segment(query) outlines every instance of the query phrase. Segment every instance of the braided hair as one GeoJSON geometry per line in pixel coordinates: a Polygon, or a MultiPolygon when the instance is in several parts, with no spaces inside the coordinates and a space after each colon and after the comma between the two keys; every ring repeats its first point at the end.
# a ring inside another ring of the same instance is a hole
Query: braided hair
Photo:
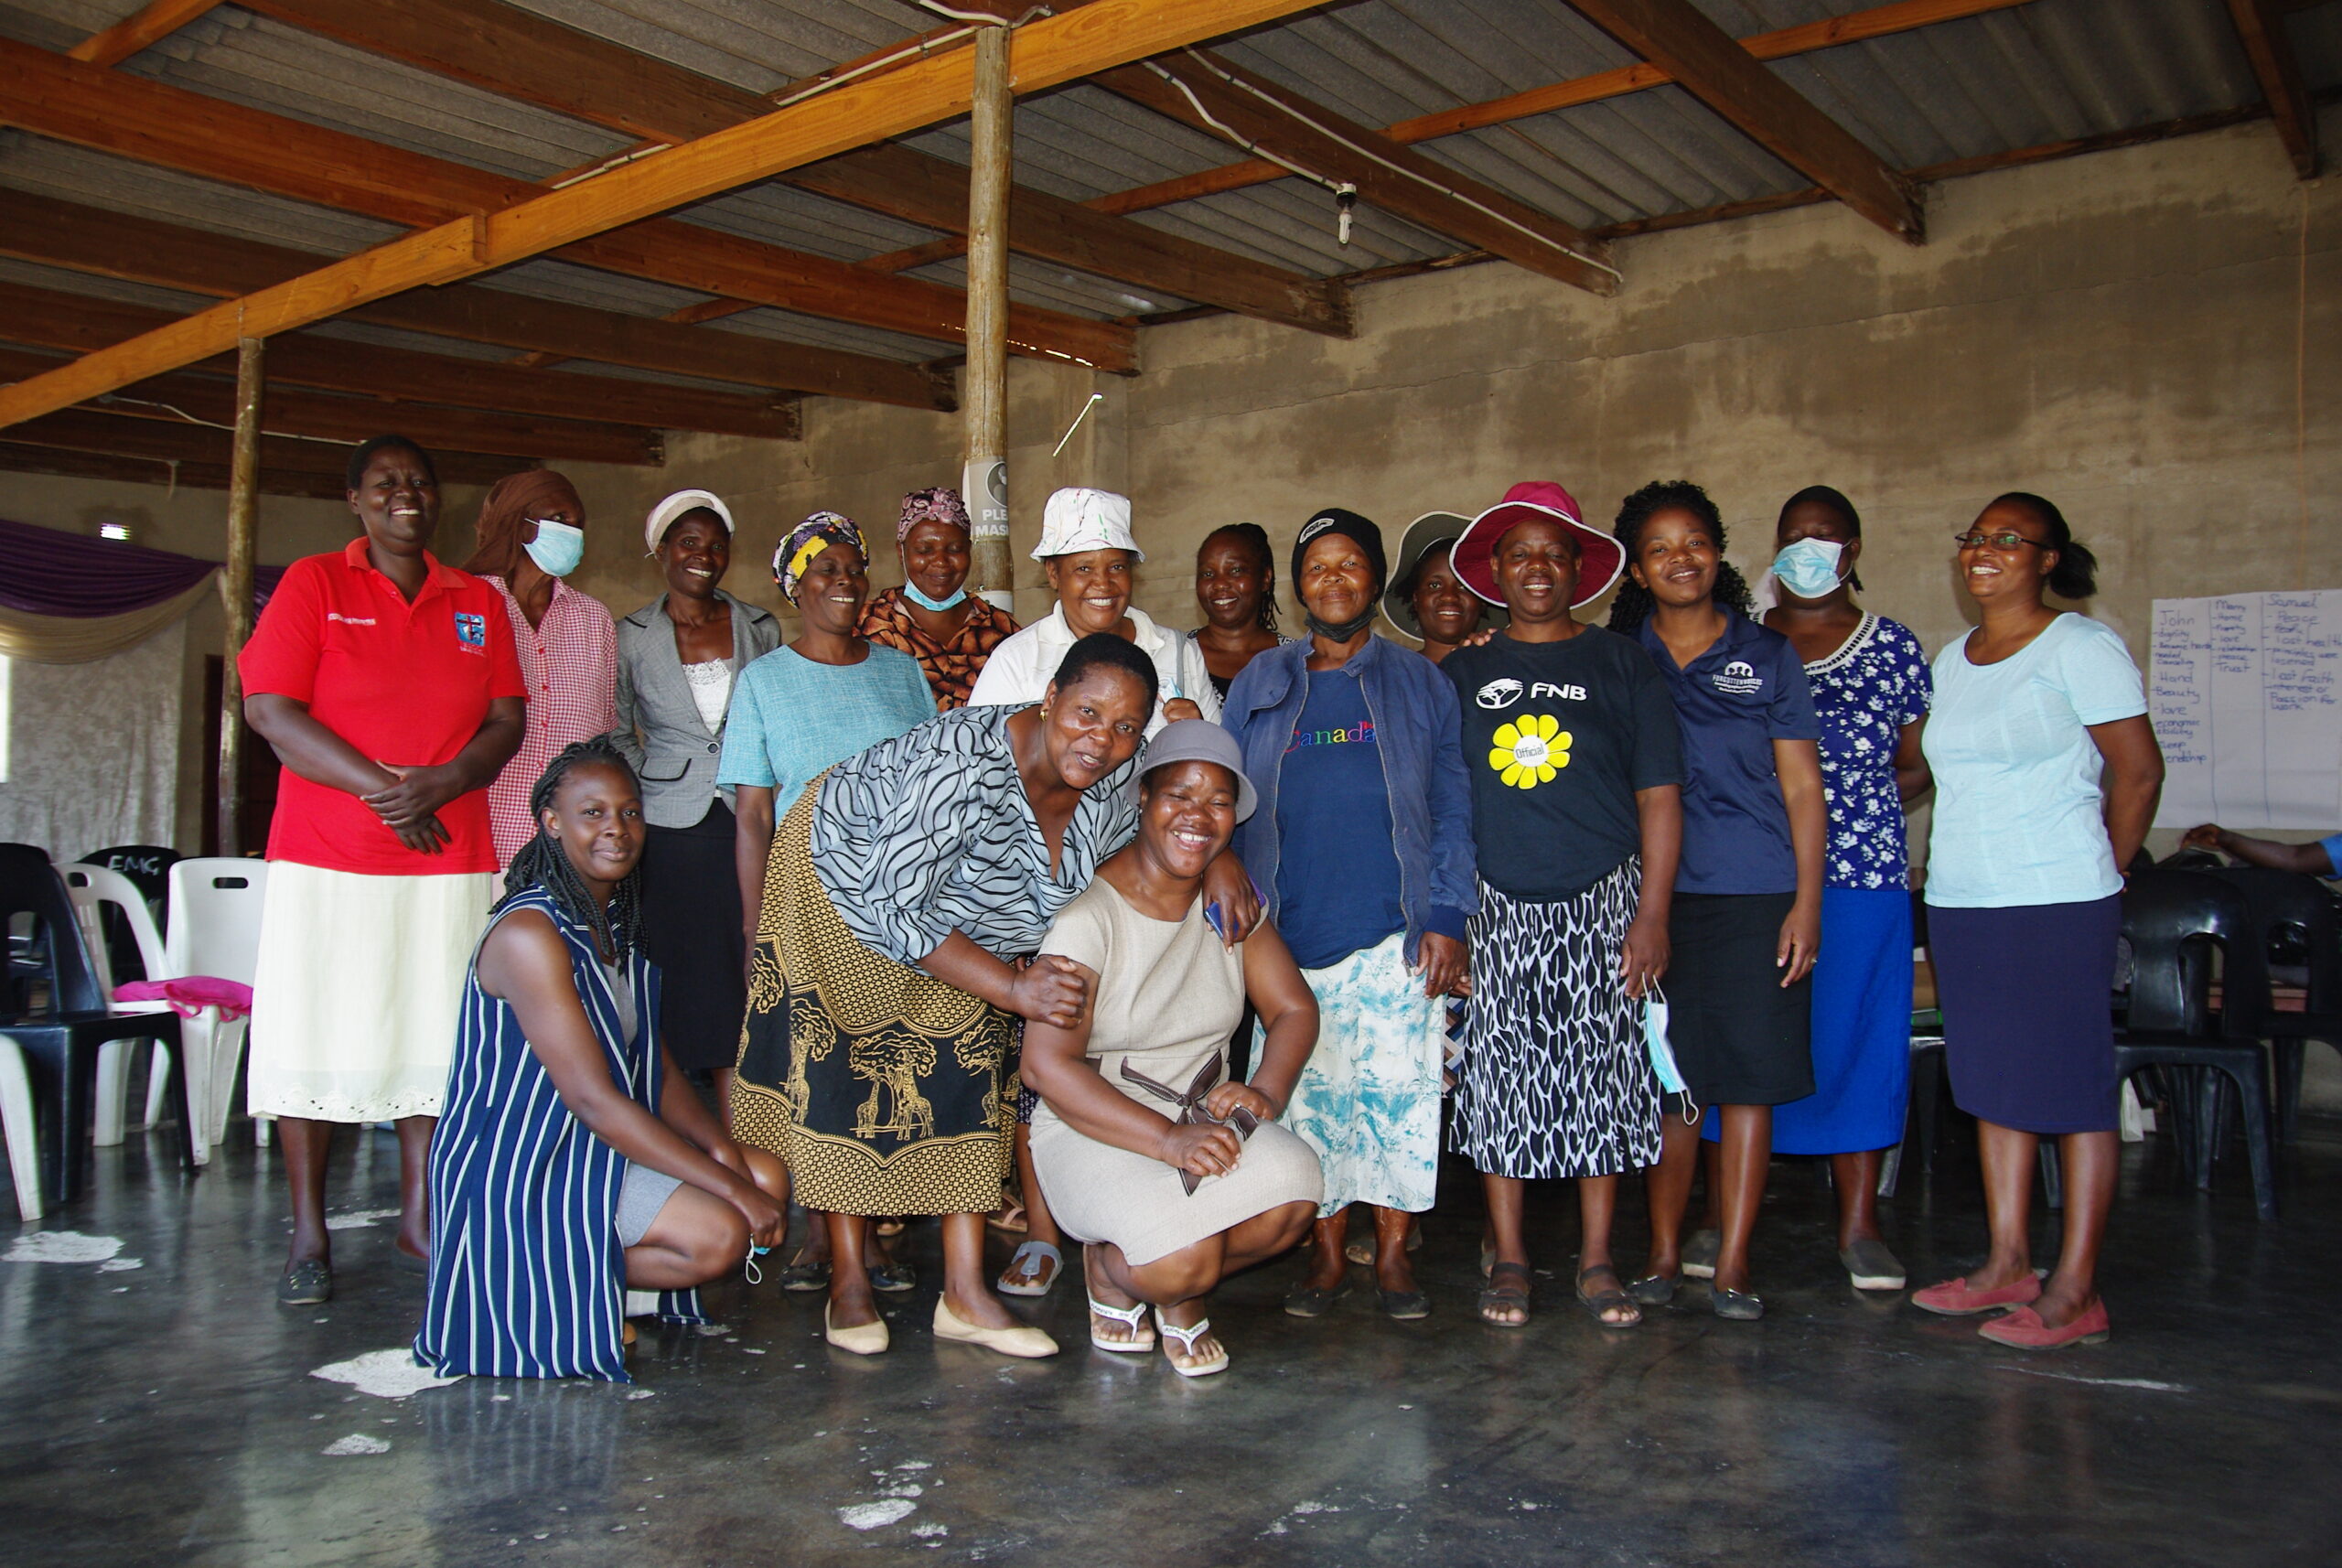
{"type": "Polygon", "coordinates": [[[553,757],[530,793],[529,809],[537,832],[513,857],[506,875],[507,894],[497,907],[500,910],[530,887],[543,886],[562,910],[591,929],[600,948],[622,961],[640,938],[641,916],[639,871],[621,879],[607,909],[597,903],[560,844],[544,831],[543,818],[569,773],[581,766],[596,765],[612,768],[639,788],[637,777],[624,756],[607,736],[597,736],[567,746],[553,757]]]}
{"type": "Polygon", "coordinates": [[[1260,628],[1273,636],[1281,636],[1276,601],[1276,580],[1273,548],[1263,528],[1254,522],[1239,522],[1219,526],[1206,536],[1202,548],[1208,548],[1213,540],[1225,536],[1240,542],[1255,557],[1262,581],[1262,589],[1257,618],[1260,628]]]}
{"type": "MultiPolygon", "coordinates": [[[[1652,481],[1627,497],[1616,520],[1614,532],[1630,566],[1638,558],[1641,529],[1652,515],[1663,510],[1689,510],[1710,534],[1720,557],[1711,596],[1714,602],[1753,618],[1756,607],[1747,584],[1738,569],[1721,558],[1726,545],[1726,533],[1719,510],[1702,487],[1687,480],[1652,481]]],[[[1608,617],[1608,629],[1632,636],[1651,615],[1656,603],[1649,589],[1636,582],[1630,571],[1623,575],[1608,617]]]]}

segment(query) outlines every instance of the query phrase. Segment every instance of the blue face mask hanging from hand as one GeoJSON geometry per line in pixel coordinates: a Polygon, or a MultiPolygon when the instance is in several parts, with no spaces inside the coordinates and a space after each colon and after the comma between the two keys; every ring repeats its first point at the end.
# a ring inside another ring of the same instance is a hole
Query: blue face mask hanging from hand
{"type": "Polygon", "coordinates": [[[539,521],[535,522],[536,536],[524,544],[525,551],[538,568],[553,577],[564,577],[581,564],[584,548],[584,535],[581,528],[553,521],[539,521]]]}
{"type": "Polygon", "coordinates": [[[1821,599],[1834,591],[1840,583],[1839,567],[1844,545],[1840,542],[1809,538],[1796,541],[1779,550],[1771,565],[1772,574],[1789,592],[1802,599],[1821,599]]]}

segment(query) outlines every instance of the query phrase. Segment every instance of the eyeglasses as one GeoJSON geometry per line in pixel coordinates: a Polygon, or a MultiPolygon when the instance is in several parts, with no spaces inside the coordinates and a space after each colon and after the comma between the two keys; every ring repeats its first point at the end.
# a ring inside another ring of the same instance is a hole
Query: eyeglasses
{"type": "Polygon", "coordinates": [[[2025,545],[2046,550],[2052,547],[2043,542],[2035,541],[2013,531],[2004,531],[1988,534],[1973,531],[1956,533],[1953,537],[1957,547],[1964,550],[1987,546],[2003,551],[2012,551],[2025,545]]]}

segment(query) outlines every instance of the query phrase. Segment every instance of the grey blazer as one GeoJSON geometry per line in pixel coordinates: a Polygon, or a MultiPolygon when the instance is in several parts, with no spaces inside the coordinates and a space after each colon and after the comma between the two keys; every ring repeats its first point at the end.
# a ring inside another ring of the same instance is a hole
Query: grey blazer
{"type": "MultiPolygon", "coordinates": [[[[663,596],[618,622],[617,725],[611,736],[641,779],[646,820],[654,826],[677,830],[694,826],[704,817],[710,800],[720,796],[729,809],[736,792],[714,782],[721,749],[722,729],[708,730],[692,697],[663,596]]],[[[730,606],[736,678],[751,661],[779,646],[780,628],[773,615],[719,589],[717,596],[730,606]]]]}

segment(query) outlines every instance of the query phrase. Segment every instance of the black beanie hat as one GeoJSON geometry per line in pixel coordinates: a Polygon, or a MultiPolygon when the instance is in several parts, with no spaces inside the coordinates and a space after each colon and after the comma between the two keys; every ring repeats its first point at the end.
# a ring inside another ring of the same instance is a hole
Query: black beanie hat
{"type": "Polygon", "coordinates": [[[1339,508],[1325,508],[1316,512],[1298,532],[1291,555],[1291,581],[1298,594],[1303,556],[1310,542],[1328,533],[1341,533],[1357,542],[1366,555],[1375,578],[1370,596],[1379,599],[1387,583],[1388,571],[1384,547],[1378,525],[1360,514],[1339,508]]]}

